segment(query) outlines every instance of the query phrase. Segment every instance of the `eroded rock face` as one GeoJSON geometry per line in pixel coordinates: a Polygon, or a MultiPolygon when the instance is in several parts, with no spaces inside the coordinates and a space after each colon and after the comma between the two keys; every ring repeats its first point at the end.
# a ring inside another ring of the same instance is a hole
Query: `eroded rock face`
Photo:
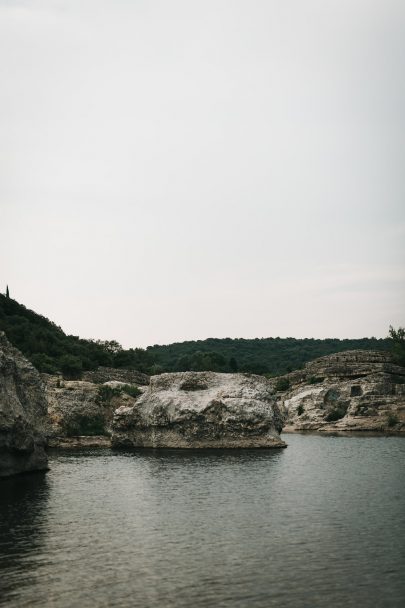
{"type": "Polygon", "coordinates": [[[405,368],[393,364],[388,353],[369,351],[348,351],[339,354],[322,357],[307,364],[302,371],[292,373],[287,376],[291,386],[289,390],[279,396],[280,405],[285,408],[287,419],[284,431],[305,430],[336,431],[364,431],[405,432],[405,368]]]}
{"type": "Polygon", "coordinates": [[[279,436],[282,426],[283,418],[277,405],[272,387],[268,380],[260,376],[252,376],[241,374],[223,374],[211,372],[185,372],[183,373],[168,373],[152,377],[149,386],[133,406],[117,408],[114,416],[112,442],[113,447],[228,448],[281,447],[286,446],[279,436]]]}
{"type": "Polygon", "coordinates": [[[47,409],[44,393],[44,387],[39,373],[23,355],[9,343],[4,333],[0,331],[0,476],[7,476],[23,472],[47,469],[47,457],[45,451],[45,433],[47,409]]]}
{"type": "Polygon", "coordinates": [[[86,381],[68,381],[59,376],[43,374],[46,390],[46,396],[48,411],[48,433],[50,440],[50,445],[57,445],[55,438],[61,438],[83,436],[110,436],[113,414],[114,410],[123,405],[131,406],[135,399],[119,390],[125,383],[114,381],[98,384],[86,381]]]}
{"type": "Polygon", "coordinates": [[[134,385],[149,385],[149,376],[136,370],[105,367],[100,366],[97,370],[91,371],[85,371],[83,374],[82,380],[93,383],[100,384],[112,381],[116,381],[127,384],[134,385]]]}

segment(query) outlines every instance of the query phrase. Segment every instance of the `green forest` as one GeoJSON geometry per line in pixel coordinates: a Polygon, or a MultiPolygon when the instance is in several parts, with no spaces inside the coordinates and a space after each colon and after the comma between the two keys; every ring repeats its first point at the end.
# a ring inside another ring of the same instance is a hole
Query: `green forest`
{"type": "Polygon", "coordinates": [[[230,372],[238,371],[270,375],[280,375],[301,368],[305,363],[318,357],[342,351],[355,349],[372,350],[390,350],[390,340],[371,338],[341,340],[337,339],[300,339],[275,337],[277,338],[235,339],[228,338],[220,339],[211,338],[201,341],[191,341],[162,346],[149,347],[147,351],[160,366],[166,371],[208,370],[230,372]]]}
{"type": "Polygon", "coordinates": [[[32,311],[6,295],[0,294],[0,330],[4,331],[11,343],[24,353],[39,371],[48,373],[61,372],[68,378],[80,378],[83,371],[95,369],[99,366],[134,369],[151,374],[178,371],[197,371],[244,372],[270,375],[279,375],[302,367],[304,363],[321,356],[352,349],[388,350],[392,348],[394,335],[390,332],[391,338],[332,339],[258,338],[252,339],[210,338],[202,340],[151,346],[145,349],[139,348],[124,349],[117,341],[88,340],[65,334],[61,328],[46,318],[32,311]]]}
{"type": "Polygon", "coordinates": [[[7,296],[0,294],[0,329],[5,332],[10,342],[20,350],[35,366],[41,372],[49,373],[62,372],[66,378],[80,378],[83,371],[96,369],[98,366],[127,367],[150,374],[154,362],[145,350],[137,348],[125,350],[115,341],[98,341],[82,339],[77,336],[66,335],[61,328],[46,318],[28,309],[23,305],[7,296]]]}

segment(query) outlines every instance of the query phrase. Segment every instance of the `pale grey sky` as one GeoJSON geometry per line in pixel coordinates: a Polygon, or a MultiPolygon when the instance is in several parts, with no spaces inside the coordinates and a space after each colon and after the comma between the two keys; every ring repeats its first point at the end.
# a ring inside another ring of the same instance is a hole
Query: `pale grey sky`
{"type": "Polygon", "coordinates": [[[339,337],[386,336],[389,324],[405,326],[405,3],[395,0],[0,0],[0,179],[1,243],[0,291],[9,283],[11,296],[61,325],[65,331],[85,337],[117,340],[127,347],[211,337],[339,337]]]}

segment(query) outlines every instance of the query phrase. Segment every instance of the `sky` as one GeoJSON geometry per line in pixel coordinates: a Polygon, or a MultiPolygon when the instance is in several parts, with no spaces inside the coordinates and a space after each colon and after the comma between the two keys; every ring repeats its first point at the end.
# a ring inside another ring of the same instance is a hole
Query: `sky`
{"type": "Polygon", "coordinates": [[[94,339],[117,339],[125,348],[213,337],[386,337],[389,328],[405,324],[405,2],[395,0],[0,0],[0,292],[10,289],[10,296],[57,323],[68,333],[94,339]]]}

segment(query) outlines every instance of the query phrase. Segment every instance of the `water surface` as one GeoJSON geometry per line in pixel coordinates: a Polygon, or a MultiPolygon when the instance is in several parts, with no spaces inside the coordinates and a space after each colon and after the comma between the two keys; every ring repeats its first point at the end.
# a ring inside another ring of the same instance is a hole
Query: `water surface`
{"type": "Polygon", "coordinates": [[[56,452],[50,455],[51,470],[46,474],[19,476],[0,483],[0,606],[69,608],[80,607],[160,608],[275,607],[397,607],[405,605],[405,437],[325,437],[314,435],[285,435],[289,446],[286,450],[208,451],[144,451],[114,454],[108,450],[90,450],[79,452],[56,452]]]}

